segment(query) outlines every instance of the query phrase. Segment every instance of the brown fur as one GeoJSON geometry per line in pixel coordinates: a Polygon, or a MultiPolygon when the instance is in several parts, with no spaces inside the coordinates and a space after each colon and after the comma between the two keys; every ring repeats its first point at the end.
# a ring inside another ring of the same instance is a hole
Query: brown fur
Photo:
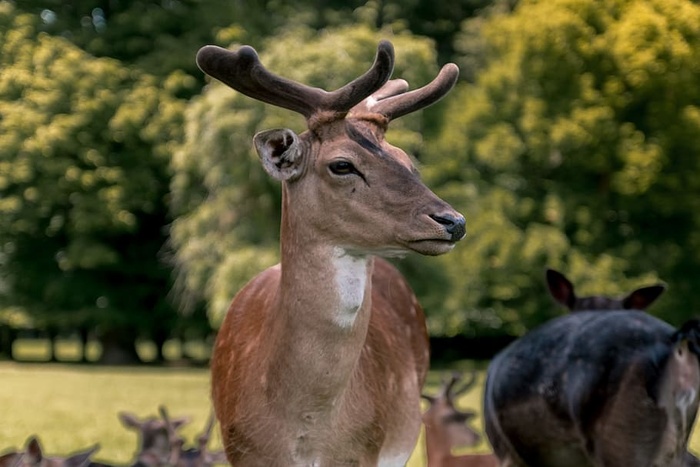
{"type": "Polygon", "coordinates": [[[235,296],[218,334],[212,357],[212,396],[227,456],[234,466],[364,466],[404,464],[413,448],[420,428],[420,392],[428,367],[428,341],[423,312],[408,284],[393,266],[374,255],[402,255],[409,250],[428,255],[445,254],[464,234],[464,218],[423,185],[408,155],[383,140],[388,121],[435,101],[450,89],[456,78],[456,67],[451,65],[432,84],[406,94],[407,83],[398,80],[386,82],[393,66],[393,48],[383,41],[372,69],[349,85],[331,93],[283,80],[264,69],[249,46],[234,52],[207,46],[197,56],[202,69],[251,97],[297,111],[305,116],[311,130],[298,135],[286,129],[261,132],[253,138],[265,171],[282,183],[281,263],[257,275],[235,296]]]}

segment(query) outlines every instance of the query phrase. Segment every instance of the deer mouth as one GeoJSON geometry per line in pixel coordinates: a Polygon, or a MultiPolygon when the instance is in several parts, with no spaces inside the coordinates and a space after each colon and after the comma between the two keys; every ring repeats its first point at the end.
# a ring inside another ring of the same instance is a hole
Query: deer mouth
{"type": "Polygon", "coordinates": [[[446,239],[433,238],[429,239],[424,239],[409,241],[406,246],[411,250],[424,255],[435,256],[444,254],[450,251],[454,248],[456,241],[446,239]]]}

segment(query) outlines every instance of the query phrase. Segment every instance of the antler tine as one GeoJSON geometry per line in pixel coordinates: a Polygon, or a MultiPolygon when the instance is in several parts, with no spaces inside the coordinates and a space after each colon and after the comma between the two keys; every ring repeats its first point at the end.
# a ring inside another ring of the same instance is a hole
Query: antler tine
{"type": "Polygon", "coordinates": [[[459,74],[458,66],[452,63],[444,65],[438,75],[433,81],[422,87],[412,91],[390,96],[376,102],[369,110],[383,115],[390,120],[396,119],[400,117],[431,105],[439,100],[443,97],[452,89],[456,82],[459,74]]]}
{"type": "Polygon", "coordinates": [[[159,412],[165,423],[167,429],[171,444],[179,443],[184,441],[177,433],[175,427],[172,422],[165,406],[161,405],[159,408],[159,412]]]}
{"type": "Polygon", "coordinates": [[[455,396],[463,394],[473,387],[477,380],[476,372],[472,371],[469,374],[469,378],[466,382],[462,383],[460,387],[451,392],[454,397],[455,396]]]}
{"type": "Polygon", "coordinates": [[[159,409],[159,413],[162,419],[165,421],[168,431],[174,431],[174,430],[171,423],[168,412],[165,406],[160,404],[159,409]]]}
{"type": "Polygon", "coordinates": [[[213,411],[211,411],[206,424],[204,432],[198,438],[200,443],[203,447],[206,446],[209,440],[213,427],[215,423],[215,415],[213,411]]]}
{"type": "Polygon", "coordinates": [[[394,56],[393,47],[389,41],[381,41],[373,64],[367,72],[344,86],[332,92],[305,85],[277,75],[266,69],[260,61],[257,53],[251,46],[244,46],[234,52],[217,46],[209,45],[201,48],[197,54],[196,61],[201,70],[232,88],[252,98],[277,106],[289,109],[304,115],[308,119],[317,112],[325,110],[346,112],[382,86],[389,78],[393,70],[394,56]]]}
{"type": "Polygon", "coordinates": [[[443,394],[446,398],[449,398],[453,387],[459,381],[460,377],[459,372],[454,371],[450,375],[449,379],[443,379],[443,386],[442,390],[443,394]]]}

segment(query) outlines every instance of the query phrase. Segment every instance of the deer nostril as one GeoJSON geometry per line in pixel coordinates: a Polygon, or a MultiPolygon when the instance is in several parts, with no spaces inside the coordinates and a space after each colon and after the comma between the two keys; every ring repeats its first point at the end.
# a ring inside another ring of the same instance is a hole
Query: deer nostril
{"type": "Polygon", "coordinates": [[[431,215],[428,216],[436,222],[444,226],[446,231],[451,235],[451,240],[455,241],[459,240],[466,235],[466,221],[462,215],[454,216],[449,214],[437,215],[431,215]]]}

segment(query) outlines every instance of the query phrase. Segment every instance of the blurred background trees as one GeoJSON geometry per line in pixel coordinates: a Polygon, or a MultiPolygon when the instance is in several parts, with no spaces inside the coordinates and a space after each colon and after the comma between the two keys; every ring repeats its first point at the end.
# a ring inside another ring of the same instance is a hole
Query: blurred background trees
{"type": "Polygon", "coordinates": [[[578,292],[619,294],[641,284],[664,281],[670,289],[651,311],[675,324],[695,312],[694,282],[700,271],[699,203],[700,123],[700,7],[689,0],[618,0],[602,3],[591,0],[464,0],[438,3],[419,0],[328,2],[310,1],[77,0],[0,1],[0,354],[6,353],[19,329],[38,329],[50,336],[68,333],[100,340],[105,361],[136,360],[135,341],[148,338],[159,350],[167,339],[199,337],[216,330],[231,297],[244,282],[278,258],[279,186],[265,175],[251,146],[254,132],[281,125],[302,132],[304,119],[288,111],[260,104],[206,78],[194,65],[196,49],[207,43],[233,47],[246,43],[255,46],[266,66],[279,74],[329,90],[366,71],[380,38],[390,38],[396,47],[396,75],[417,88],[429,81],[444,62],[455,61],[463,71],[456,90],[436,106],[393,123],[387,139],[415,156],[428,185],[467,216],[468,236],[452,253],[435,259],[410,255],[398,262],[424,304],[434,336],[466,335],[472,337],[518,335],[561,312],[547,296],[543,278],[545,266],[560,269],[576,283],[578,292]]]}

